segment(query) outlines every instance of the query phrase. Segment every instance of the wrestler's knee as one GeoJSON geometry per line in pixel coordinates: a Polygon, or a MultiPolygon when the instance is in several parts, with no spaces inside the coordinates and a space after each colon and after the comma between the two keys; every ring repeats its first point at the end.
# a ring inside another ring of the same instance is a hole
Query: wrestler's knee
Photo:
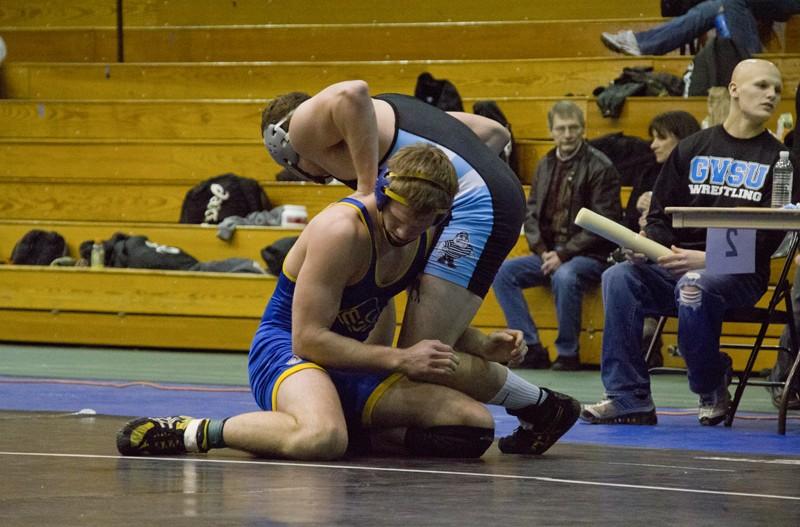
{"type": "Polygon", "coordinates": [[[348,444],[347,428],[334,423],[317,423],[312,426],[302,426],[292,436],[288,442],[285,454],[290,458],[306,460],[328,460],[339,459],[345,454],[348,444]]]}

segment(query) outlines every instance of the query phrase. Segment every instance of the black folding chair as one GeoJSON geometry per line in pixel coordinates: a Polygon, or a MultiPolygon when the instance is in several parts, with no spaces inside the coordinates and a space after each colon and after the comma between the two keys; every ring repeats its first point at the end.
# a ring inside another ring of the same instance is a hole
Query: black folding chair
{"type": "MultiPolygon", "coordinates": [[[[800,368],[800,354],[798,354],[798,334],[795,326],[791,298],[791,282],[789,274],[794,256],[796,254],[800,237],[796,232],[789,232],[772,258],[785,258],[785,262],[770,298],[767,307],[733,308],[726,311],[724,315],[724,322],[759,324],[759,329],[753,344],[720,343],[720,349],[750,349],[750,354],[744,371],[737,375],[735,380],[737,385],[736,391],[726,417],[725,426],[731,427],[745,388],[749,386],[783,387],[783,392],[779,406],[778,425],[778,434],[785,434],[790,387],[800,368]],[[762,349],[787,351],[794,358],[792,367],[785,381],[775,381],[751,379],[752,370],[758,355],[762,349]],[[791,350],[779,345],[768,345],[762,344],[771,323],[789,327],[789,341],[791,350]],[[782,303],[785,309],[778,309],[782,303]]],[[[649,361],[657,346],[657,340],[660,336],[669,317],[677,317],[677,312],[659,318],[656,329],[645,356],[645,361],[649,361]]],[[[664,373],[687,372],[682,368],[656,367],[648,370],[652,373],[664,373]]]]}

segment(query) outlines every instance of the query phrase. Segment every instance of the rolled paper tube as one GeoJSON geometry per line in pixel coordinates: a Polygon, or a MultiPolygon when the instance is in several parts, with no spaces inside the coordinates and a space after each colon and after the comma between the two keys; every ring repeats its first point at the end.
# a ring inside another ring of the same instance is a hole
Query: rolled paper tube
{"type": "Polygon", "coordinates": [[[631,230],[613,221],[586,208],[582,208],[578,213],[575,219],[575,224],[589,231],[613,242],[623,247],[645,255],[650,259],[655,261],[659,257],[673,253],[670,249],[631,230]]]}

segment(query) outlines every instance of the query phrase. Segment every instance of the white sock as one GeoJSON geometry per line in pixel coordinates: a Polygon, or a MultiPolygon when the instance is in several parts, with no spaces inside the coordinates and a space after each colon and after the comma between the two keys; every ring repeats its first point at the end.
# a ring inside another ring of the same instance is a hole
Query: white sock
{"type": "Polygon", "coordinates": [[[522,408],[531,405],[538,405],[546,399],[547,395],[545,391],[523,379],[510,370],[508,370],[507,378],[503,386],[493,398],[487,404],[499,405],[511,410],[522,408]]]}
{"type": "Polygon", "coordinates": [[[197,441],[197,432],[199,427],[202,423],[204,419],[193,419],[188,424],[184,432],[184,444],[187,452],[199,452],[200,450],[197,441]]]}

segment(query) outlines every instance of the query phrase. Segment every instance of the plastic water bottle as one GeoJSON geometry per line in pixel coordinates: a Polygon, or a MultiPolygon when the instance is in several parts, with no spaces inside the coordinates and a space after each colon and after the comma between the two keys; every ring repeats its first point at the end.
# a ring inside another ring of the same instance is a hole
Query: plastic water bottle
{"type": "Polygon", "coordinates": [[[781,208],[791,202],[793,177],[793,167],[789,159],[789,151],[781,151],[779,155],[779,159],[773,167],[773,177],[771,208],[781,208]]]}
{"type": "Polygon", "coordinates": [[[90,260],[90,268],[103,268],[105,260],[105,252],[103,243],[100,241],[95,241],[92,246],[90,260]]]}
{"type": "Polygon", "coordinates": [[[732,38],[728,27],[724,11],[724,7],[720,6],[719,10],[716,16],[714,21],[718,37],[728,39],[732,38]]]}

